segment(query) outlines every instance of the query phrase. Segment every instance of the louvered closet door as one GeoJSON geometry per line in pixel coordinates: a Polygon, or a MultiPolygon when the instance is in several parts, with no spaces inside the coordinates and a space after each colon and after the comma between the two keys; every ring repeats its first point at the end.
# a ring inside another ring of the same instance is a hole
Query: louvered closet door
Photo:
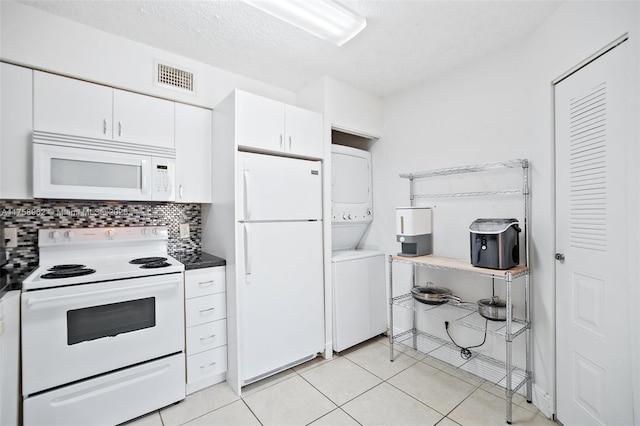
{"type": "Polygon", "coordinates": [[[557,417],[564,425],[629,425],[634,423],[632,402],[631,363],[639,360],[631,360],[629,339],[631,328],[638,325],[629,323],[628,287],[639,283],[628,283],[627,226],[626,199],[629,186],[626,178],[628,159],[626,153],[631,142],[626,135],[627,98],[626,79],[628,41],[606,53],[557,84],[555,88],[556,130],[556,248],[565,258],[556,262],[556,363],[557,417]]]}

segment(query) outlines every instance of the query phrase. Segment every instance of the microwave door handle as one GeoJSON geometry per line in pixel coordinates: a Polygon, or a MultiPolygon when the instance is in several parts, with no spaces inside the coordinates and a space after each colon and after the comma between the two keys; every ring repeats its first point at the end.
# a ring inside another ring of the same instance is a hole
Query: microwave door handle
{"type": "Polygon", "coordinates": [[[141,173],[141,191],[143,195],[149,195],[150,193],[148,178],[149,173],[147,172],[148,162],[147,160],[141,160],[141,165],[140,169],[141,173]]]}

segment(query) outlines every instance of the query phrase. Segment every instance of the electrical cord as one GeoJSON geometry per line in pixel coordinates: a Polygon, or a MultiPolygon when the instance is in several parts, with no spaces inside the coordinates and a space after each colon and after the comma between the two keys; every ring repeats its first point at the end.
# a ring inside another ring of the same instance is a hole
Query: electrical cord
{"type": "Polygon", "coordinates": [[[450,339],[454,344],[457,347],[461,349],[460,354],[461,358],[467,360],[472,357],[472,352],[469,350],[475,348],[482,346],[486,341],[487,333],[488,321],[489,320],[485,319],[485,326],[484,337],[482,343],[472,346],[467,347],[463,347],[457,344],[449,332],[448,325],[449,327],[449,321],[444,321],[446,332],[450,339]]]}

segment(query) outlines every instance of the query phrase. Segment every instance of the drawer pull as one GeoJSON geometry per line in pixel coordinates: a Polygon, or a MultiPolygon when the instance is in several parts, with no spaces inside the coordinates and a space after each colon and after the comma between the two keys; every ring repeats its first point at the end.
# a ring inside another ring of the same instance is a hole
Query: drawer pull
{"type": "Polygon", "coordinates": [[[205,309],[198,311],[202,314],[211,312],[215,310],[215,307],[213,307],[211,308],[205,309]]]}
{"type": "Polygon", "coordinates": [[[208,281],[200,282],[197,284],[201,287],[211,287],[213,285],[214,281],[215,280],[210,280],[208,281]]]}
{"type": "Polygon", "coordinates": [[[215,366],[216,364],[216,362],[214,362],[200,366],[201,369],[210,368],[215,366]]]}
{"type": "Polygon", "coordinates": [[[215,338],[216,336],[217,335],[213,334],[212,335],[204,337],[200,337],[200,341],[202,341],[215,338]]]}

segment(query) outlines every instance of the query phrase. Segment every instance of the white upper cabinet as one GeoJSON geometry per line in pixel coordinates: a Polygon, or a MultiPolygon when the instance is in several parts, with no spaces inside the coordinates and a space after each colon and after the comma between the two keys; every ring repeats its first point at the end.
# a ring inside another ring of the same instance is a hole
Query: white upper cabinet
{"type": "Polygon", "coordinates": [[[308,157],[319,158],[323,158],[323,118],[321,114],[301,108],[285,104],[285,151],[308,157]]]}
{"type": "Polygon", "coordinates": [[[112,139],[112,88],[52,74],[34,71],[34,106],[33,113],[34,129],[48,132],[107,139],[112,139]]]}
{"type": "Polygon", "coordinates": [[[320,114],[273,100],[237,90],[236,107],[237,118],[236,127],[236,138],[238,146],[256,150],[277,153],[283,153],[305,157],[318,158],[323,158],[323,120],[320,114]]]}
{"type": "Polygon", "coordinates": [[[135,93],[114,89],[113,94],[113,139],[169,148],[174,148],[174,102],[135,93]]]}
{"type": "Polygon", "coordinates": [[[47,73],[34,71],[34,110],[33,121],[35,130],[86,137],[117,140],[166,148],[174,148],[174,102],[74,79],[47,73]]]}
{"type": "Polygon", "coordinates": [[[212,111],[208,109],[177,103],[175,107],[176,174],[176,202],[210,203],[212,195],[212,175],[211,171],[212,159],[211,155],[212,131],[212,111]]]}
{"type": "Polygon", "coordinates": [[[282,103],[270,99],[244,92],[237,91],[237,102],[236,139],[239,146],[277,152],[283,151],[284,147],[284,109],[282,103]]]}
{"type": "Polygon", "coordinates": [[[32,165],[31,158],[32,148],[31,144],[32,124],[32,69],[25,68],[5,63],[0,63],[0,126],[0,198],[9,199],[32,199],[32,165]]]}

